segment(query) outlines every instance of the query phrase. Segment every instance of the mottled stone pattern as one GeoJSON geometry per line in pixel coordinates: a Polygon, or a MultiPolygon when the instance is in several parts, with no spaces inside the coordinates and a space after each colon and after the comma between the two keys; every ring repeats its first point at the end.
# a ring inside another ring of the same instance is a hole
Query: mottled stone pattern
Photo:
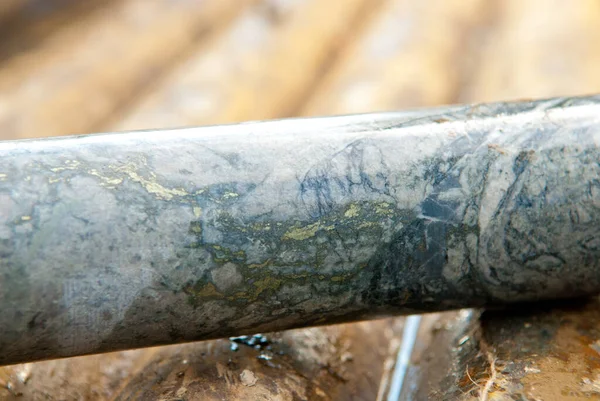
{"type": "Polygon", "coordinates": [[[507,104],[467,106],[394,113],[301,120],[288,120],[227,126],[0,143],[0,343],[0,364],[226,336],[397,314],[591,294],[600,290],[600,96],[507,104]]]}

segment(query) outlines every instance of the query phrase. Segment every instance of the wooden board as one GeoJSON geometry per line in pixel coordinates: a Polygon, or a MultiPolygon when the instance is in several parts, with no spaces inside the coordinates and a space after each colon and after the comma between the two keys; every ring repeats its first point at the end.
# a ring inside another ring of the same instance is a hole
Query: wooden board
{"type": "MultiPolygon", "coordinates": [[[[10,14],[10,18],[5,18],[4,22],[0,28],[0,61],[4,64],[10,65],[20,58],[36,52],[43,48],[46,44],[56,40],[56,36],[68,39],[71,35],[63,33],[73,29],[72,21],[88,21],[93,20],[93,14],[107,10],[115,0],[88,0],[83,2],[76,0],[51,0],[47,1],[31,0],[21,1],[21,6],[15,12],[10,14]]],[[[14,70],[13,78],[17,81],[27,76],[29,69],[21,71],[14,70]]]]}
{"type": "Polygon", "coordinates": [[[150,2],[143,0],[124,0],[82,19],[77,19],[41,47],[6,60],[0,67],[0,130],[4,138],[21,138],[82,133],[96,130],[117,110],[141,92],[158,77],[184,57],[192,46],[233,16],[252,0],[207,0],[203,2],[165,0],[150,2]]]}
{"type": "Polygon", "coordinates": [[[481,51],[472,56],[477,62],[473,75],[464,86],[459,100],[463,102],[478,102],[495,101],[522,98],[534,98],[597,93],[600,89],[600,76],[597,72],[600,64],[600,53],[597,49],[600,45],[600,3],[593,0],[585,0],[578,2],[576,7],[568,0],[525,0],[495,1],[493,18],[489,23],[495,28],[481,34],[481,51]]]}
{"type": "Polygon", "coordinates": [[[113,128],[120,130],[125,130],[222,123],[258,119],[280,118],[291,115],[299,108],[330,61],[343,46],[345,38],[360,27],[364,15],[377,10],[381,0],[333,0],[325,2],[318,0],[267,0],[245,13],[228,32],[206,50],[200,51],[174,71],[171,77],[161,86],[157,87],[147,99],[143,100],[113,128]]]}
{"type": "Polygon", "coordinates": [[[23,6],[24,0],[3,0],[0,4],[0,24],[4,24],[12,18],[17,12],[19,8],[23,6]]]}
{"type": "Polygon", "coordinates": [[[462,83],[464,61],[459,55],[466,50],[465,45],[469,36],[476,32],[477,25],[484,24],[487,2],[483,0],[433,0],[422,2],[407,0],[396,0],[388,3],[384,11],[372,21],[370,29],[338,60],[339,67],[330,73],[302,111],[303,115],[360,113],[367,111],[377,111],[452,103],[456,98],[462,83]]]}

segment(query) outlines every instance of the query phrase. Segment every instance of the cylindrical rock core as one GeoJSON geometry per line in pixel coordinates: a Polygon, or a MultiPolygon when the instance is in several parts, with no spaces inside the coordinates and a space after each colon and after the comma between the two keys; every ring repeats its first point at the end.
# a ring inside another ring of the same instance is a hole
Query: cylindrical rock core
{"type": "Polygon", "coordinates": [[[600,96],[444,108],[349,116],[250,123],[236,125],[0,142],[0,364],[61,357],[402,314],[590,295],[600,290],[600,96]]]}

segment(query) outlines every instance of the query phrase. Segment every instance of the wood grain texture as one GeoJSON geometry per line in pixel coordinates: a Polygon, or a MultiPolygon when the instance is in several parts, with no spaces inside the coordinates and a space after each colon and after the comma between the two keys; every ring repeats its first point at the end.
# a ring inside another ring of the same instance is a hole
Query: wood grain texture
{"type": "Polygon", "coordinates": [[[87,20],[74,20],[71,27],[50,40],[41,49],[23,55],[0,66],[0,130],[5,138],[20,138],[90,132],[96,129],[102,122],[186,54],[192,44],[197,44],[205,34],[231,17],[247,3],[233,0],[179,1],[164,0],[153,2],[138,0],[125,0],[93,15],[87,20]]]}
{"type": "Polygon", "coordinates": [[[339,67],[330,73],[303,111],[302,115],[357,113],[450,103],[455,99],[462,82],[461,72],[463,64],[461,57],[468,37],[482,21],[482,17],[488,2],[480,0],[436,0],[423,2],[404,0],[396,0],[389,3],[373,20],[371,29],[352,46],[339,60],[339,67]]]}
{"type": "Polygon", "coordinates": [[[58,40],[62,47],[69,47],[71,42],[68,38],[75,37],[73,32],[77,29],[77,25],[71,22],[76,21],[86,22],[94,19],[93,14],[102,12],[111,7],[115,0],[89,0],[85,1],[71,0],[28,0],[0,29],[0,34],[3,38],[0,42],[0,63],[9,66],[13,64],[22,67],[10,70],[15,81],[26,78],[35,68],[39,68],[49,51],[40,50],[48,44],[58,40]],[[17,59],[26,59],[31,54],[41,54],[36,59],[36,63],[18,62],[17,59]]]}
{"type": "Polygon", "coordinates": [[[4,24],[12,18],[23,5],[25,2],[25,0],[3,0],[0,4],[0,24],[4,24]]]}
{"type": "Polygon", "coordinates": [[[201,52],[177,69],[169,80],[112,128],[119,130],[139,129],[232,122],[254,119],[280,118],[289,115],[300,106],[331,59],[339,50],[348,34],[359,28],[364,15],[376,9],[382,1],[350,0],[294,0],[290,1],[272,0],[261,4],[244,15],[231,30],[209,48],[201,52]]]}
{"type": "Polygon", "coordinates": [[[600,3],[593,0],[583,0],[577,3],[577,7],[573,7],[573,3],[567,0],[535,0],[529,1],[510,0],[494,2],[495,13],[495,27],[482,42],[481,52],[475,56],[478,61],[478,66],[474,71],[472,79],[465,86],[459,100],[463,102],[497,101],[518,98],[536,98],[563,95],[580,95],[594,93],[600,90],[600,76],[597,72],[600,64],[600,54],[597,50],[600,45],[600,3]]]}

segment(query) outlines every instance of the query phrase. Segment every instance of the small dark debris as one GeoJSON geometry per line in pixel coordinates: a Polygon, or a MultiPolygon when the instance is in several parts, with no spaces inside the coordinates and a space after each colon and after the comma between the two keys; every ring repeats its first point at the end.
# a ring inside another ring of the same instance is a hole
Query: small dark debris
{"type": "Polygon", "coordinates": [[[230,337],[230,341],[232,342],[231,348],[232,352],[238,350],[237,345],[244,345],[255,349],[259,351],[270,346],[271,342],[267,337],[261,334],[257,334],[250,336],[246,336],[230,337]]]}

